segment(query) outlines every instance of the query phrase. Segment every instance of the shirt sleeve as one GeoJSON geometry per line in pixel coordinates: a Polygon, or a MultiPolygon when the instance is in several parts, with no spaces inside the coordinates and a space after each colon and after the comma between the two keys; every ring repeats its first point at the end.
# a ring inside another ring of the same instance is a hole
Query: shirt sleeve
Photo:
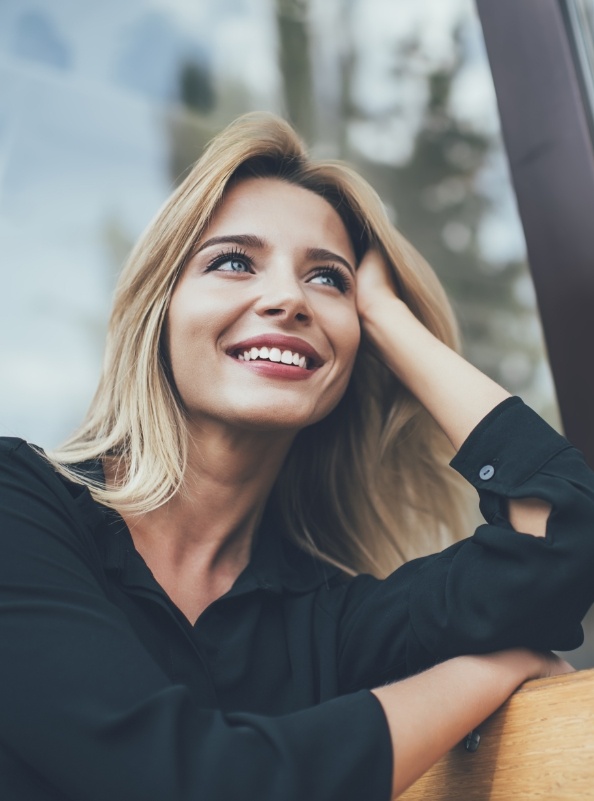
{"type": "Polygon", "coordinates": [[[451,463],[477,490],[485,523],[470,537],[433,556],[411,561],[381,582],[365,575],[352,581],[343,608],[341,624],[341,667],[344,687],[351,689],[392,680],[460,654],[483,653],[519,646],[542,650],[571,650],[583,643],[582,619],[594,601],[594,473],[587,467],[581,454],[518,398],[511,398],[498,405],[473,431],[451,463]],[[545,538],[514,531],[507,517],[508,499],[539,498],[552,505],[545,538]]]}
{"type": "Polygon", "coordinates": [[[108,599],[94,552],[94,542],[79,501],[87,489],[76,498],[41,457],[20,441],[4,441],[0,447],[0,728],[0,742],[14,757],[20,771],[24,768],[49,789],[44,797],[97,801],[113,798],[129,801],[213,801],[217,799],[276,801],[326,801],[330,799],[388,801],[392,779],[392,751],[388,727],[380,703],[366,690],[294,714],[273,718],[249,714],[227,714],[198,707],[183,685],[170,682],[144,649],[123,613],[108,599]]]}

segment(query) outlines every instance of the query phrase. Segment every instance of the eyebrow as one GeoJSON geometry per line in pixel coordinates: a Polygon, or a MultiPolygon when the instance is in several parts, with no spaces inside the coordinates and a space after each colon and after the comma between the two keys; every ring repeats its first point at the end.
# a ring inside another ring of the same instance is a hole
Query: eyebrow
{"type": "Polygon", "coordinates": [[[198,245],[195,251],[196,253],[214,245],[225,244],[234,244],[241,245],[258,249],[264,249],[266,246],[265,242],[258,236],[247,234],[240,234],[236,235],[230,235],[213,237],[198,245]]]}
{"type": "Polygon", "coordinates": [[[307,258],[311,260],[332,261],[337,261],[342,264],[354,275],[355,271],[349,262],[341,256],[333,252],[326,249],[314,248],[309,248],[306,252],[307,258]]]}
{"type": "MultiPolygon", "coordinates": [[[[233,244],[262,250],[266,248],[266,242],[258,236],[250,234],[238,234],[213,237],[206,240],[195,249],[194,254],[212,246],[223,244],[233,244]]],[[[306,252],[306,258],[309,260],[336,261],[342,264],[353,274],[355,273],[354,269],[350,263],[343,257],[329,250],[321,248],[308,248],[306,252]]]]}

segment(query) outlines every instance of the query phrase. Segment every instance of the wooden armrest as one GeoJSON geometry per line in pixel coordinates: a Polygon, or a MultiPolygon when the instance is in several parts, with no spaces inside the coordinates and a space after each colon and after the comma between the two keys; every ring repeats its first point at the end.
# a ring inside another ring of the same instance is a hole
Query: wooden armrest
{"type": "Polygon", "coordinates": [[[495,713],[476,729],[480,734],[480,744],[475,753],[468,752],[463,744],[459,744],[435,765],[399,798],[408,801],[567,801],[581,801],[594,798],[594,668],[553,678],[528,681],[495,713]]]}

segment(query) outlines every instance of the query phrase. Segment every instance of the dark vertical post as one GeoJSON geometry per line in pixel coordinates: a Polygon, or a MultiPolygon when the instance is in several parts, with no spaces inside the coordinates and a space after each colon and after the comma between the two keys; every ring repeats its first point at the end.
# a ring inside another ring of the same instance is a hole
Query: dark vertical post
{"type": "Polygon", "coordinates": [[[528,253],[565,432],[569,439],[583,451],[590,464],[594,467],[594,153],[584,101],[559,0],[476,0],[482,25],[496,91],[506,149],[527,244],[528,253]]]}

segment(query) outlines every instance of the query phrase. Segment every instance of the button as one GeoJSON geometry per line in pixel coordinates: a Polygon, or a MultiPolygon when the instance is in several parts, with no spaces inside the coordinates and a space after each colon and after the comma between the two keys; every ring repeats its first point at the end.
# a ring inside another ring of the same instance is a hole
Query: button
{"type": "Polygon", "coordinates": [[[479,473],[479,477],[483,480],[490,480],[494,476],[495,470],[492,465],[485,465],[480,469],[479,473]]]}
{"type": "Polygon", "coordinates": [[[472,753],[476,752],[480,744],[481,737],[479,731],[474,730],[469,733],[465,739],[464,743],[465,747],[468,752],[472,753]]]}

